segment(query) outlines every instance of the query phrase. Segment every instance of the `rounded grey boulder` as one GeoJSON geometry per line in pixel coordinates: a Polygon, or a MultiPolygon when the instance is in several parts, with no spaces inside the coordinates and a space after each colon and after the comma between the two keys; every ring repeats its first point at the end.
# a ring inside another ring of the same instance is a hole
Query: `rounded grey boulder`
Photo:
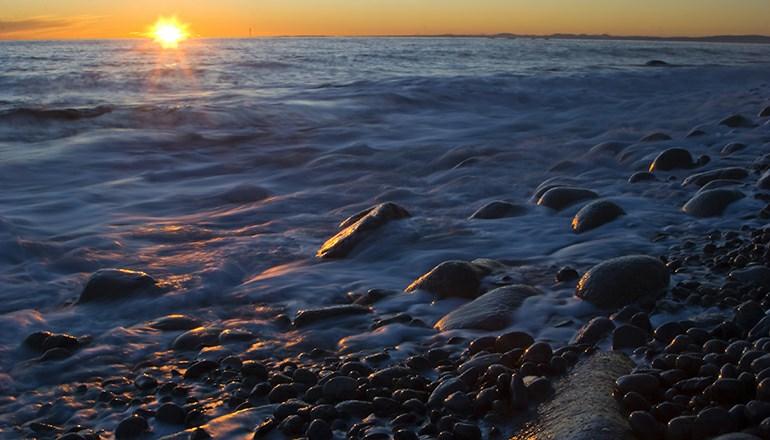
{"type": "Polygon", "coordinates": [[[608,309],[613,309],[634,303],[639,299],[656,297],[668,287],[670,279],[669,269],[658,259],[650,256],[640,255],[632,255],[607,260],[595,266],[583,275],[576,288],[576,296],[601,308],[608,309]]]}
{"type": "Polygon", "coordinates": [[[745,197],[742,192],[733,189],[719,188],[699,192],[684,205],[682,209],[684,212],[695,217],[703,218],[720,216],[730,204],[745,197]]]}
{"type": "Polygon", "coordinates": [[[480,292],[481,273],[479,269],[474,265],[468,262],[462,261],[447,261],[440,264],[410,284],[405,290],[407,292],[413,292],[419,290],[428,291],[441,298],[448,297],[476,298],[480,292]]]}
{"type": "Polygon", "coordinates": [[[470,302],[454,310],[443,317],[435,324],[435,328],[442,331],[456,329],[471,329],[492,331],[503,329],[509,325],[513,312],[529,297],[543,294],[537,289],[524,285],[512,285],[498,288],[490,291],[470,302]]]}
{"type": "Polygon", "coordinates": [[[469,219],[495,219],[519,216],[526,213],[526,207],[508,202],[504,201],[493,201],[480,208],[471,215],[469,219]]]}
{"type": "Polygon", "coordinates": [[[649,172],[662,171],[669,171],[677,169],[688,169],[696,166],[692,156],[688,150],[681,148],[670,148],[660,153],[649,166],[649,172]]]}
{"type": "Polygon", "coordinates": [[[537,203],[539,205],[548,207],[557,211],[559,211],[576,203],[585,200],[597,198],[598,194],[591,190],[585,188],[566,186],[560,186],[548,190],[540,198],[537,203]]]}
{"type": "Polygon", "coordinates": [[[78,303],[83,303],[115,300],[139,294],[155,293],[159,293],[160,289],[155,280],[150,276],[143,272],[124,269],[101,269],[94,273],[89,279],[79,297],[78,303]]]}
{"type": "Polygon", "coordinates": [[[585,232],[596,228],[610,222],[626,213],[623,209],[612,201],[604,200],[599,200],[590,203],[581,208],[571,221],[572,228],[574,232],[579,233],[585,232]]]}

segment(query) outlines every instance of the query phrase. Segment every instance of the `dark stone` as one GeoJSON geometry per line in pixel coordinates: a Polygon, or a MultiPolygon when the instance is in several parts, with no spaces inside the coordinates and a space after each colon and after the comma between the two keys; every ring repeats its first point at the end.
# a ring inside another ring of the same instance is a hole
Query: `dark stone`
{"type": "Polygon", "coordinates": [[[579,278],[578,272],[574,269],[570,267],[564,267],[560,268],[555,277],[556,282],[566,282],[574,280],[579,278]]]}
{"type": "Polygon", "coordinates": [[[345,305],[338,305],[312,309],[302,310],[298,311],[293,323],[295,327],[302,327],[333,318],[337,318],[350,316],[367,314],[372,311],[369,307],[353,304],[347,304],[345,305]]]}
{"type": "Polygon", "coordinates": [[[375,231],[391,221],[398,220],[410,217],[409,213],[403,208],[391,202],[387,202],[358,213],[342,222],[338,233],[326,241],[317,252],[316,256],[320,258],[344,258],[360,243],[371,236],[375,231]]]}
{"type": "Polygon", "coordinates": [[[512,408],[518,410],[525,409],[528,405],[529,400],[528,391],[521,375],[519,374],[512,374],[509,386],[510,399],[512,408]]]}
{"type": "Polygon", "coordinates": [[[326,399],[337,402],[347,400],[351,400],[355,398],[357,385],[355,380],[346,376],[339,376],[332,378],[323,385],[323,394],[326,399]]]}
{"type": "Polygon", "coordinates": [[[157,387],[158,383],[156,379],[146,374],[141,374],[134,380],[134,384],[137,389],[145,391],[153,390],[157,387]]]}
{"type": "Polygon", "coordinates": [[[333,434],[331,429],[328,423],[321,419],[314,419],[310,424],[307,430],[306,435],[309,440],[329,440],[333,439],[333,434]]]}
{"type": "Polygon", "coordinates": [[[536,363],[545,364],[549,363],[553,352],[551,347],[549,343],[543,342],[538,342],[533,344],[526,350],[522,356],[522,362],[530,361],[536,363]]]}
{"type": "Polygon", "coordinates": [[[631,183],[635,183],[658,180],[653,173],[647,172],[636,172],[629,177],[628,182],[631,183]]]}
{"type": "Polygon", "coordinates": [[[661,325],[655,329],[654,334],[654,338],[666,344],[668,344],[677,336],[685,333],[685,329],[679,322],[673,321],[672,322],[668,322],[661,325]]]}
{"type": "Polygon", "coordinates": [[[670,64],[664,61],[660,60],[650,60],[645,63],[645,66],[650,67],[665,67],[670,66],[670,64]]]}
{"type": "Polygon", "coordinates": [[[656,297],[668,287],[670,276],[668,268],[659,260],[653,257],[640,255],[633,255],[607,260],[595,266],[583,275],[576,289],[576,296],[599,307],[608,309],[617,308],[630,304],[644,298],[651,299],[656,297]]]}
{"type": "Polygon", "coordinates": [[[152,328],[163,331],[178,331],[195,329],[201,326],[202,322],[195,318],[179,314],[172,314],[157,319],[147,324],[152,328]]]}
{"type": "Polygon", "coordinates": [[[758,189],[769,190],[770,188],[770,169],[762,174],[758,180],[756,185],[758,189]]]}
{"type": "Polygon", "coordinates": [[[175,350],[197,350],[203,347],[211,346],[215,346],[219,344],[219,337],[220,329],[212,328],[199,327],[181,334],[174,340],[172,345],[175,350]]]}
{"type": "Polygon", "coordinates": [[[356,400],[346,400],[335,405],[335,409],[339,414],[344,415],[363,418],[366,417],[374,412],[374,404],[368,401],[356,400]]]}
{"type": "Polygon", "coordinates": [[[116,440],[131,439],[139,438],[149,431],[149,426],[145,418],[135,415],[132,416],[121,421],[118,425],[115,431],[115,436],[116,440]]]}
{"type": "Polygon", "coordinates": [[[427,273],[418,278],[405,289],[406,292],[413,292],[417,290],[423,290],[432,293],[440,298],[454,297],[469,298],[476,298],[480,293],[481,274],[478,268],[472,264],[464,261],[447,261],[440,264],[427,273]]]}
{"type": "Polygon", "coordinates": [[[758,116],[761,118],[770,117],[770,106],[767,106],[760,112],[758,116]]]}
{"type": "Polygon", "coordinates": [[[619,206],[612,201],[604,200],[599,200],[590,203],[581,208],[573,218],[571,225],[574,232],[579,233],[585,232],[596,228],[612,221],[620,216],[625,215],[625,211],[619,206]]]}
{"type": "Polygon", "coordinates": [[[746,401],[744,400],[748,397],[745,387],[741,381],[735,378],[720,378],[715,381],[706,389],[705,394],[711,399],[721,404],[733,404],[746,401]]]}
{"type": "Polygon", "coordinates": [[[669,171],[677,169],[688,169],[692,168],[696,165],[691,154],[688,150],[681,148],[670,148],[660,153],[649,166],[649,172],[664,171],[669,171]]]}
{"type": "Polygon", "coordinates": [[[758,302],[753,300],[742,302],[735,310],[734,322],[741,327],[748,330],[752,329],[765,315],[762,305],[758,302]]]}
{"type": "Polygon", "coordinates": [[[770,268],[763,265],[755,265],[742,269],[738,269],[731,272],[730,271],[729,278],[744,283],[748,283],[761,286],[766,288],[770,288],[770,268]]]}
{"type": "Polygon", "coordinates": [[[293,384],[289,383],[283,383],[275,386],[268,394],[268,398],[271,403],[282,403],[290,399],[298,396],[298,392],[296,388],[293,384]]]}
{"type": "Polygon", "coordinates": [[[721,155],[726,156],[742,150],[746,148],[747,146],[746,144],[734,142],[728,144],[724,146],[720,152],[721,155]]]}
{"type": "Polygon", "coordinates": [[[690,440],[692,436],[693,426],[696,420],[696,416],[679,416],[669,420],[666,432],[666,440],[690,440]]]}
{"type": "Polygon", "coordinates": [[[591,320],[580,329],[578,331],[574,339],[575,344],[584,344],[595,345],[605,338],[615,327],[613,322],[609,318],[603,317],[596,317],[591,320]]]}
{"type": "Polygon", "coordinates": [[[725,118],[719,122],[719,125],[723,125],[732,128],[751,128],[757,126],[754,122],[748,118],[744,116],[739,114],[735,114],[725,118]]]}
{"type": "Polygon", "coordinates": [[[584,188],[564,186],[560,186],[547,190],[538,201],[537,204],[543,206],[559,211],[581,201],[597,198],[598,194],[595,192],[584,188]]]}
{"type": "Polygon", "coordinates": [[[719,189],[713,189],[699,192],[684,205],[682,209],[686,214],[701,218],[721,216],[727,207],[734,202],[746,197],[741,191],[730,189],[721,188],[719,189]]]}
{"type": "Polygon", "coordinates": [[[640,328],[629,324],[623,324],[613,330],[612,339],[612,346],[613,350],[628,349],[628,348],[633,349],[645,345],[650,338],[647,332],[640,328]]]}
{"type": "Polygon", "coordinates": [[[693,185],[701,187],[715,180],[742,180],[749,176],[749,173],[747,169],[739,167],[726,167],[702,172],[690,176],[685,179],[682,184],[684,186],[693,185]]]}
{"type": "Polygon", "coordinates": [[[640,140],[642,142],[659,142],[671,140],[673,139],[668,135],[664,133],[663,133],[658,132],[647,135],[640,140]]]}
{"type": "Polygon", "coordinates": [[[83,303],[115,300],[141,294],[160,293],[161,290],[154,279],[145,273],[126,269],[101,269],[94,273],[89,279],[79,297],[78,303],[83,303]]]}
{"type": "Polygon", "coordinates": [[[469,219],[496,219],[520,216],[525,214],[527,210],[526,207],[508,202],[504,201],[493,201],[480,208],[471,215],[469,219]]]}
{"type": "Polygon", "coordinates": [[[155,417],[158,421],[169,424],[178,425],[183,425],[186,417],[186,411],[181,407],[173,403],[165,403],[159,407],[156,411],[155,417]]]}
{"type": "Polygon", "coordinates": [[[526,349],[534,343],[532,336],[527,333],[518,331],[514,331],[498,336],[495,341],[495,351],[502,353],[508,352],[514,349],[526,349]]]}
{"type": "Polygon", "coordinates": [[[635,392],[652,400],[655,401],[660,393],[660,380],[654,375],[646,373],[637,373],[635,374],[628,374],[620,377],[615,381],[615,385],[617,388],[623,395],[629,392],[635,392]]]}
{"type": "Polygon", "coordinates": [[[509,325],[513,312],[518,309],[527,298],[543,294],[539,290],[529,286],[521,285],[512,285],[498,288],[488,292],[454,310],[443,317],[435,324],[435,328],[442,331],[457,329],[496,330],[501,330],[509,325]]]}
{"type": "Polygon", "coordinates": [[[457,440],[481,440],[482,436],[481,431],[478,426],[474,424],[458,422],[454,425],[453,429],[454,439],[457,440]]]}
{"type": "Polygon", "coordinates": [[[210,360],[202,360],[194,363],[187,369],[184,375],[185,379],[197,379],[208,373],[217,369],[219,365],[215,362],[210,360]]]}

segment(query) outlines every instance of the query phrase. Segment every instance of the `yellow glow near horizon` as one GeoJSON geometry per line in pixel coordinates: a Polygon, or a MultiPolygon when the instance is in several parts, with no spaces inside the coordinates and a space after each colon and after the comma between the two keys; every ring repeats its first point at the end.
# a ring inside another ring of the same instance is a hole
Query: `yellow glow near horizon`
{"type": "Polygon", "coordinates": [[[179,22],[176,17],[172,17],[168,18],[160,17],[152,26],[148,34],[152,38],[165,49],[176,49],[181,41],[183,41],[189,37],[189,33],[188,29],[189,25],[179,22]]]}

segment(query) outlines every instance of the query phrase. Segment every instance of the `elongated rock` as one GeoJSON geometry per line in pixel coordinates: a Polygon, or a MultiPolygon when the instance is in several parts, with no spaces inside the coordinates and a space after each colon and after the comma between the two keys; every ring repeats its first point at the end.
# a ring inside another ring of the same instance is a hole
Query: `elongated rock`
{"type": "Polygon", "coordinates": [[[633,303],[641,298],[653,299],[667,288],[670,280],[670,274],[668,268],[658,259],[650,256],[638,255],[632,255],[607,260],[595,266],[583,275],[576,288],[576,296],[601,308],[610,309],[622,307],[633,303]]]}
{"type": "Polygon", "coordinates": [[[563,439],[576,440],[622,440],[634,438],[618,403],[612,396],[615,380],[631,371],[634,363],[625,355],[618,352],[597,352],[589,358],[579,363],[569,375],[556,383],[552,399],[537,408],[537,418],[513,436],[512,440],[547,439],[559,440],[563,439]]]}
{"type": "Polygon", "coordinates": [[[683,186],[694,185],[701,187],[714,180],[738,180],[745,179],[749,174],[745,168],[737,167],[726,167],[703,172],[692,175],[685,179],[682,184],[683,186]]]}
{"type": "Polygon", "coordinates": [[[94,273],[87,282],[79,298],[78,303],[109,301],[120,299],[142,294],[157,293],[161,292],[160,288],[152,277],[143,272],[124,269],[101,269],[94,273]]]}
{"type": "Polygon", "coordinates": [[[741,191],[723,188],[699,192],[683,206],[682,210],[686,213],[695,217],[703,218],[720,216],[730,204],[745,197],[741,191]]]}
{"type": "Polygon", "coordinates": [[[435,325],[438,330],[467,329],[485,330],[490,331],[503,329],[509,325],[512,313],[529,297],[542,294],[538,289],[524,285],[512,285],[498,288],[490,291],[470,302],[458,308],[441,318],[435,325]]]}
{"type": "Polygon", "coordinates": [[[358,213],[344,221],[340,224],[341,230],[335,235],[326,241],[317,252],[316,256],[320,258],[342,258],[348,255],[357,245],[368,237],[376,230],[393,220],[399,220],[411,216],[405,209],[391,202],[387,202],[373,207],[358,213]]]}
{"type": "Polygon", "coordinates": [[[598,194],[591,190],[577,187],[561,186],[547,190],[540,198],[537,203],[539,205],[548,207],[557,211],[564,209],[580,201],[597,198],[598,194]]]}

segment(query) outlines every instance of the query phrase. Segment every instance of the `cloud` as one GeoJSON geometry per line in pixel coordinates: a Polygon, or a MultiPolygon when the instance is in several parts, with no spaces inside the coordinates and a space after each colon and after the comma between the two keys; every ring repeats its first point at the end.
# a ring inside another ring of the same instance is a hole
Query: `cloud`
{"type": "Polygon", "coordinates": [[[76,28],[92,22],[98,18],[93,16],[57,17],[49,16],[39,16],[16,20],[0,20],[0,37],[11,37],[22,34],[31,35],[54,31],[58,31],[66,29],[76,28]]]}

